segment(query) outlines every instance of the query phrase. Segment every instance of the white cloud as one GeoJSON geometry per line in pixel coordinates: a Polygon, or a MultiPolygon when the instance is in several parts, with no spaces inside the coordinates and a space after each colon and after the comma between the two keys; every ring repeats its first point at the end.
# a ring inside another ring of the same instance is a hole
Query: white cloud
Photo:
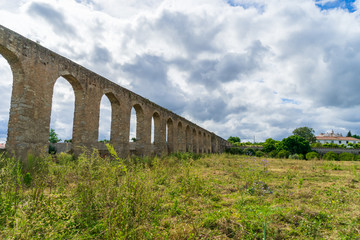
{"type": "MultiPolygon", "coordinates": [[[[169,0],[133,1],[63,0],[28,0],[0,3],[0,23],[34,40],[39,40],[41,44],[173,111],[190,119],[225,138],[231,135],[238,135],[243,139],[253,139],[264,140],[269,137],[280,139],[289,135],[294,128],[306,125],[315,129],[317,133],[332,129],[340,131],[347,129],[360,135],[358,110],[360,101],[359,88],[360,41],[358,36],[360,31],[359,13],[336,8],[323,11],[311,0],[280,1],[276,0],[234,0],[230,1],[220,0],[179,1],[169,0]]],[[[55,116],[51,123],[70,130],[71,123],[55,116]]],[[[0,62],[0,74],[8,79],[9,74],[4,62],[0,62]]],[[[0,119],[7,119],[8,106],[0,108],[0,119]]],[[[109,120],[99,130],[109,135],[109,120]]],[[[359,0],[353,4],[359,7],[359,0]]],[[[9,92],[7,85],[3,91],[9,92]]]]}

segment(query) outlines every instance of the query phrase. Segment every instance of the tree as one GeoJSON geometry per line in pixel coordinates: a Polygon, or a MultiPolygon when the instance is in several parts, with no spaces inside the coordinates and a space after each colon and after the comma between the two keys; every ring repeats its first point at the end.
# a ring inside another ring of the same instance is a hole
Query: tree
{"type": "Polygon", "coordinates": [[[263,145],[263,151],[268,153],[274,150],[276,150],[276,143],[279,142],[271,138],[267,138],[269,139],[266,139],[263,145]]]}
{"type": "Polygon", "coordinates": [[[239,137],[235,137],[231,136],[227,139],[228,142],[233,143],[240,143],[241,141],[239,137]]]}
{"type": "Polygon", "coordinates": [[[292,135],[291,137],[285,138],[277,145],[277,149],[278,151],[282,150],[286,150],[290,152],[292,154],[301,154],[306,155],[307,153],[311,151],[310,145],[308,141],[304,138],[296,135],[292,135]]]}
{"type": "Polygon", "coordinates": [[[360,139],[360,136],[355,134],[351,136],[358,139],[360,139]]]}
{"type": "Polygon", "coordinates": [[[312,128],[306,127],[298,127],[300,128],[296,128],[293,132],[293,134],[297,136],[302,137],[310,143],[310,144],[316,142],[316,138],[314,134],[315,132],[312,128]]]}
{"type": "Polygon", "coordinates": [[[49,137],[49,143],[57,143],[61,141],[61,140],[56,133],[54,129],[51,128],[50,130],[49,137]]]}
{"type": "Polygon", "coordinates": [[[349,132],[348,132],[346,137],[352,137],[351,131],[349,129],[349,132]]]}

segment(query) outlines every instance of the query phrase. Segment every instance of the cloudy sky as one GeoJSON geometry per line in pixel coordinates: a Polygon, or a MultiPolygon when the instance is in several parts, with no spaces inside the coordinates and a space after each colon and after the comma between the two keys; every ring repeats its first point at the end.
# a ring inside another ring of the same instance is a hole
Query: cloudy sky
{"type": "MultiPolygon", "coordinates": [[[[303,126],[313,127],[317,134],[333,130],[345,134],[350,130],[355,134],[360,134],[360,0],[345,1],[313,0],[148,0],[141,1],[127,0],[0,0],[0,24],[13,30],[113,81],[227,139],[231,135],[246,140],[262,141],[270,137],[279,140],[290,135],[295,128],[303,126]]],[[[71,134],[74,96],[70,86],[65,80],[59,79],[55,86],[51,124],[63,139],[71,138],[71,134]]],[[[4,141],[6,136],[12,78],[9,65],[0,55],[0,141],[4,141]]],[[[109,101],[104,97],[102,103],[100,130],[100,139],[108,138],[110,119],[109,101]]]]}

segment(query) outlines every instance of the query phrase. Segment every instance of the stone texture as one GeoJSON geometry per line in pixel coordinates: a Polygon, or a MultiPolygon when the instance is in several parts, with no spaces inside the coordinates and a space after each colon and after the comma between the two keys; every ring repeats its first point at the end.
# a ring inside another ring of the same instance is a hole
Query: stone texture
{"type": "Polygon", "coordinates": [[[47,149],[54,84],[59,77],[63,77],[72,85],[75,96],[75,102],[73,134],[71,147],[74,153],[78,154],[85,148],[99,148],[98,139],[100,104],[102,96],[106,95],[110,101],[112,110],[111,135],[110,142],[122,157],[126,157],[131,153],[139,155],[162,155],[177,151],[190,151],[198,153],[214,153],[223,152],[229,143],[220,137],[202,128],[180,116],[138,95],[79,65],[0,25],[0,54],[9,62],[13,75],[13,85],[8,129],[7,150],[19,158],[26,159],[27,154],[31,152],[37,154],[47,149]],[[130,118],[132,106],[136,111],[137,119],[136,136],[137,142],[129,144],[130,118]],[[155,127],[153,144],[151,140],[151,124],[153,117],[155,127]]]}

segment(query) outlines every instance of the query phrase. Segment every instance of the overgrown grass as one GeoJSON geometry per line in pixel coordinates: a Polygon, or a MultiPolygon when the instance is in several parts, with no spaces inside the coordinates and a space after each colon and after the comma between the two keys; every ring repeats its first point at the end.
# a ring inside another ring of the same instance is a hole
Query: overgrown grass
{"type": "Polygon", "coordinates": [[[29,157],[28,171],[23,170],[18,161],[1,155],[0,160],[0,239],[265,239],[360,239],[360,162],[310,161],[283,159],[264,159],[255,157],[230,155],[225,154],[200,156],[189,154],[176,154],[162,158],[141,158],[119,159],[116,155],[103,160],[96,152],[86,152],[75,160],[71,155],[61,154],[55,156],[29,157]]]}

